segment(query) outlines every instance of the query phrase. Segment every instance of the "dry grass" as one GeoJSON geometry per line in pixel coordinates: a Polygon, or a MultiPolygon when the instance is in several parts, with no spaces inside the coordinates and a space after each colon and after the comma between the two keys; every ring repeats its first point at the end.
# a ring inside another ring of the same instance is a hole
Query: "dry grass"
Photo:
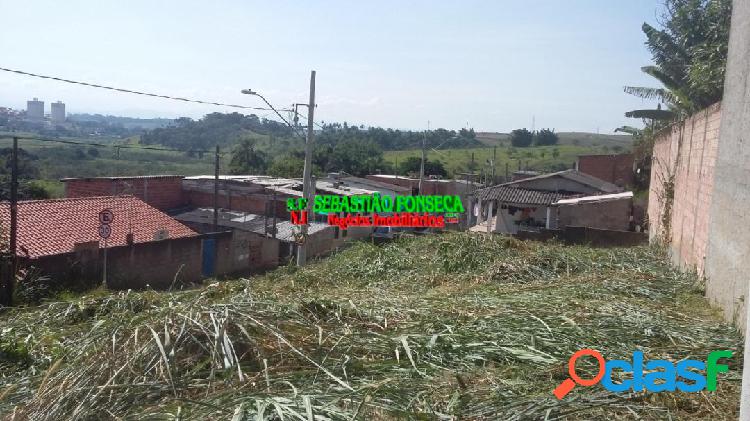
{"type": "Polygon", "coordinates": [[[104,296],[91,295],[24,309],[13,309],[0,316],[0,419],[167,419],[435,419],[439,418],[486,419],[737,419],[742,358],[740,337],[701,298],[695,278],[672,270],[654,250],[645,247],[607,250],[521,242],[482,235],[450,234],[406,240],[381,247],[363,244],[301,270],[286,267],[260,277],[213,284],[199,290],[179,292],[125,292],[104,296]],[[635,348],[643,350],[648,358],[703,359],[713,349],[737,350],[730,372],[721,375],[717,393],[611,394],[599,386],[577,389],[564,401],[557,401],[550,392],[566,376],[566,361],[572,353],[583,347],[597,348],[608,358],[627,358],[635,348]]]}

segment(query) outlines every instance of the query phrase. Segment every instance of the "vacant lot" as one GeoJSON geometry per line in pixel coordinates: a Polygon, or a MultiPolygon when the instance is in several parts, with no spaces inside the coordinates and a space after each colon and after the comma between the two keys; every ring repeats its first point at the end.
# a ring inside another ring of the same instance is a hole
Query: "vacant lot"
{"type": "Polygon", "coordinates": [[[381,247],[361,243],[329,259],[301,269],[283,268],[263,276],[217,283],[192,291],[98,293],[51,302],[39,307],[12,309],[0,315],[0,416],[18,419],[404,419],[431,419],[455,417],[466,419],[737,419],[742,359],[740,338],[703,300],[697,278],[672,270],[653,248],[601,249],[521,242],[496,236],[448,234],[404,240],[381,247]],[[575,351],[586,347],[600,350],[607,359],[628,358],[636,348],[644,351],[647,359],[704,359],[712,349],[736,350],[729,373],[721,373],[717,392],[612,394],[598,386],[576,389],[561,402],[550,391],[566,377],[566,361],[575,351]]]}

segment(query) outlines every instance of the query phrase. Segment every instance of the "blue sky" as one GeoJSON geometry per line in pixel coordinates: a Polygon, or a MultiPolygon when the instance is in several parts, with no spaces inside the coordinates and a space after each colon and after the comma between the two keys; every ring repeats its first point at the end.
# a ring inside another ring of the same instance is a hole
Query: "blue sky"
{"type": "MultiPolygon", "coordinates": [[[[654,24],[659,6],[658,0],[603,1],[599,0],[541,1],[268,1],[32,1],[0,0],[0,52],[0,66],[139,90],[249,105],[262,105],[259,99],[240,94],[242,88],[256,89],[278,106],[307,101],[309,70],[317,70],[317,121],[336,121],[396,128],[424,129],[429,119],[431,126],[455,129],[468,126],[480,131],[508,131],[520,127],[530,127],[534,115],[537,128],[548,127],[561,131],[599,131],[606,133],[623,124],[638,125],[639,121],[623,117],[626,110],[653,106],[622,92],[622,85],[654,85],[655,81],[639,72],[650,60],[640,28],[644,20],[654,24]]],[[[130,95],[0,73],[0,105],[24,109],[26,100],[36,96],[48,102],[63,100],[69,112],[92,112],[139,117],[199,117],[207,112],[233,110],[130,95]]]]}

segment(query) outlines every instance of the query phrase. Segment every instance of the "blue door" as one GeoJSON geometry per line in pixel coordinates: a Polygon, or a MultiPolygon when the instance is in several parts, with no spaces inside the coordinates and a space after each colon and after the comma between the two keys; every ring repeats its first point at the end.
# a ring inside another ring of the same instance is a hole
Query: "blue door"
{"type": "Polygon", "coordinates": [[[206,277],[210,277],[214,275],[215,271],[215,239],[212,238],[208,239],[202,239],[202,274],[206,277]]]}

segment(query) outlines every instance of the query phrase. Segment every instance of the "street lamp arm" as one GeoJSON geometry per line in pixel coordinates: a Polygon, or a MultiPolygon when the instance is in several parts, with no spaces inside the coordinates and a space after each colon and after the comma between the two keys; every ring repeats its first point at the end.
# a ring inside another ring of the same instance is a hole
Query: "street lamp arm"
{"type": "Polygon", "coordinates": [[[277,116],[295,132],[295,134],[304,138],[304,136],[298,133],[293,125],[288,122],[274,106],[267,101],[265,97],[258,93],[250,89],[244,89],[240,92],[243,94],[253,95],[258,97],[262,99],[266,105],[274,111],[277,116]]]}

